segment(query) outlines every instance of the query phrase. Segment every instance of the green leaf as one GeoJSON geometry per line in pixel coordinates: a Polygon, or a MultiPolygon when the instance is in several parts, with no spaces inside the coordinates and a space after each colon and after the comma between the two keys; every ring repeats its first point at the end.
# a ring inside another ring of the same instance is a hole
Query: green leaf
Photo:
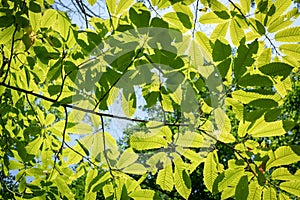
{"type": "Polygon", "coordinates": [[[158,175],[157,173],[156,183],[164,190],[169,191],[171,192],[173,188],[174,184],[173,175],[172,165],[171,161],[169,157],[165,157],[165,159],[163,161],[164,165],[163,169],[159,170],[158,175]]]}
{"type": "Polygon", "coordinates": [[[280,45],[279,48],[280,51],[287,55],[292,56],[296,58],[299,58],[300,56],[300,44],[282,44],[284,45],[280,45]]]}
{"type": "Polygon", "coordinates": [[[41,27],[49,28],[50,27],[54,24],[56,23],[58,15],[58,12],[56,10],[52,9],[46,9],[42,17],[41,22],[41,27]]]}
{"type": "Polygon", "coordinates": [[[251,2],[247,0],[240,0],[240,1],[242,8],[245,12],[244,14],[248,13],[250,10],[250,8],[251,2]]]}
{"type": "Polygon", "coordinates": [[[39,137],[36,138],[36,139],[29,143],[27,145],[25,148],[27,153],[31,155],[37,155],[40,148],[43,142],[43,138],[39,137]]]}
{"type": "Polygon", "coordinates": [[[135,4],[130,8],[129,13],[129,17],[133,24],[137,26],[138,28],[143,27],[148,27],[151,15],[148,9],[140,2],[135,4]]]}
{"type": "Polygon", "coordinates": [[[293,68],[291,65],[285,63],[273,62],[260,67],[259,70],[263,73],[267,75],[274,76],[281,76],[282,78],[281,80],[285,79],[291,72],[293,68]]]}
{"type": "Polygon", "coordinates": [[[276,33],[275,35],[275,39],[280,42],[299,42],[300,34],[300,28],[298,25],[297,27],[287,28],[276,33]]]}
{"type": "Polygon", "coordinates": [[[54,183],[57,185],[59,193],[60,193],[68,199],[72,199],[74,198],[74,194],[73,193],[70,189],[66,182],[63,178],[58,176],[58,178],[57,176],[55,180],[54,178],[54,183]]]}
{"type": "Polygon", "coordinates": [[[116,14],[119,15],[123,13],[125,11],[130,8],[130,7],[134,2],[134,0],[120,0],[116,9],[116,14]]]}
{"type": "Polygon", "coordinates": [[[126,116],[130,117],[133,116],[136,110],[136,96],[135,92],[131,92],[133,93],[124,94],[123,92],[122,99],[122,109],[126,116]]]}
{"type": "Polygon", "coordinates": [[[211,152],[208,154],[204,164],[204,169],[203,173],[204,177],[204,183],[207,188],[211,193],[212,191],[214,182],[216,179],[218,175],[218,166],[219,164],[218,157],[216,149],[215,151],[211,152]]]}
{"type": "Polygon", "coordinates": [[[98,0],[87,0],[90,5],[94,5],[97,1],[98,0]]]}
{"type": "Polygon", "coordinates": [[[229,22],[224,22],[226,23],[222,23],[218,24],[212,33],[210,37],[211,39],[212,40],[224,38],[226,36],[229,24],[229,22]]]}
{"type": "Polygon", "coordinates": [[[236,187],[235,192],[235,198],[241,200],[246,200],[249,198],[247,198],[249,194],[248,182],[248,178],[247,175],[245,175],[241,177],[236,187]]]}
{"type": "Polygon", "coordinates": [[[266,164],[266,170],[276,166],[287,165],[297,162],[300,160],[300,147],[295,145],[293,146],[282,146],[277,149],[276,149],[274,153],[272,151],[269,155],[269,159],[270,158],[266,164]]]}
{"type": "Polygon", "coordinates": [[[205,54],[206,58],[211,58],[212,56],[212,49],[210,41],[208,37],[202,32],[196,32],[196,40],[203,50],[205,54]]]}
{"type": "Polygon", "coordinates": [[[228,73],[228,71],[229,71],[232,59],[230,58],[228,58],[226,59],[217,65],[217,68],[220,74],[224,79],[228,73]]]}
{"type": "Polygon", "coordinates": [[[154,149],[164,147],[168,146],[167,145],[167,141],[161,136],[147,136],[147,134],[140,132],[136,132],[138,133],[134,133],[130,138],[130,143],[131,147],[137,150],[141,150],[154,149]]]}
{"type": "Polygon", "coordinates": [[[249,189],[248,200],[261,200],[261,196],[262,192],[261,186],[259,186],[258,182],[254,181],[252,181],[249,185],[249,189]]]}
{"type": "Polygon", "coordinates": [[[122,172],[130,174],[141,175],[145,174],[147,171],[147,170],[144,166],[144,165],[138,163],[134,163],[126,167],[122,170],[122,172]]]}
{"type": "Polygon", "coordinates": [[[182,134],[180,133],[174,137],[176,138],[175,144],[184,147],[199,148],[203,146],[203,136],[199,134],[194,132],[187,131],[182,134]]]}
{"type": "Polygon", "coordinates": [[[13,25],[7,28],[2,29],[1,27],[0,32],[0,43],[3,44],[7,43],[7,42],[11,41],[12,35],[14,31],[15,27],[13,25]]]}
{"type": "Polygon", "coordinates": [[[226,21],[220,18],[213,12],[208,12],[210,13],[206,13],[202,15],[199,19],[199,22],[202,24],[207,24],[222,23],[226,22],[226,21]]]}
{"type": "Polygon", "coordinates": [[[121,155],[119,159],[117,164],[117,168],[121,169],[128,166],[129,165],[133,163],[138,159],[138,155],[135,153],[134,152],[131,148],[129,148],[125,150],[121,155]]]}
{"type": "Polygon", "coordinates": [[[238,23],[236,19],[233,19],[230,24],[230,34],[232,42],[235,46],[239,46],[240,41],[241,41],[244,36],[244,32],[243,30],[238,23]]]}
{"type": "Polygon", "coordinates": [[[299,180],[297,181],[291,181],[283,182],[279,185],[280,189],[284,190],[285,191],[298,197],[300,197],[300,182],[299,180]]]}
{"type": "Polygon", "coordinates": [[[263,191],[263,200],[275,200],[277,199],[276,194],[276,190],[274,188],[270,187],[266,189],[263,191]]]}
{"type": "Polygon", "coordinates": [[[108,10],[111,14],[114,14],[116,10],[117,1],[115,0],[107,0],[106,3],[108,10]]]}
{"type": "Polygon", "coordinates": [[[284,126],[284,122],[282,121],[269,122],[263,121],[257,121],[248,131],[248,133],[254,137],[266,137],[277,136],[285,134],[288,130],[286,130],[284,126]]]}
{"type": "Polygon", "coordinates": [[[189,196],[191,192],[191,182],[190,177],[185,168],[185,164],[184,163],[178,154],[175,155],[177,155],[176,157],[173,153],[174,158],[174,162],[175,166],[174,171],[174,184],[177,191],[183,198],[188,199],[189,196]]]}
{"type": "Polygon", "coordinates": [[[105,174],[101,174],[97,175],[90,183],[89,186],[86,191],[88,192],[91,191],[96,192],[101,190],[106,183],[106,182],[110,180],[111,176],[112,175],[108,172],[103,173],[105,174]]]}
{"type": "Polygon", "coordinates": [[[142,190],[137,190],[129,194],[129,196],[135,200],[152,200],[154,196],[155,192],[151,190],[145,189],[140,189],[142,190]]]}
{"type": "Polygon", "coordinates": [[[240,167],[238,168],[230,168],[226,170],[224,174],[224,178],[218,183],[218,191],[222,191],[227,187],[232,186],[236,186],[241,177],[244,175],[244,169],[240,167]]]}
{"type": "Polygon", "coordinates": [[[256,27],[258,32],[260,35],[264,35],[265,33],[265,27],[257,20],[255,20],[256,27]]]}
{"type": "Polygon", "coordinates": [[[268,1],[266,0],[261,0],[258,4],[257,6],[259,11],[262,13],[267,9],[268,5],[268,1]]]}
{"type": "MultiPolygon", "coordinates": [[[[68,122],[67,128],[67,132],[69,132],[75,134],[85,134],[90,133],[92,132],[92,128],[91,125],[81,122],[75,124],[69,123],[68,122]]],[[[60,130],[62,130],[61,128],[60,130]]]]}
{"type": "Polygon", "coordinates": [[[66,42],[69,38],[70,33],[71,29],[70,30],[71,25],[70,21],[67,15],[64,13],[59,12],[57,16],[57,25],[54,25],[53,27],[56,31],[60,32],[59,33],[66,42]]]}
{"type": "Polygon", "coordinates": [[[280,101],[281,97],[277,94],[273,92],[263,91],[252,92],[250,91],[237,90],[232,93],[232,98],[240,101],[241,103],[248,104],[252,101],[254,101],[260,99],[268,99],[274,101],[276,104],[277,106],[277,102],[280,101]]]}
{"type": "Polygon", "coordinates": [[[225,20],[230,18],[230,15],[224,10],[222,11],[214,11],[215,14],[220,18],[225,20]]]}
{"type": "Polygon", "coordinates": [[[255,61],[253,57],[254,54],[257,53],[258,47],[258,43],[256,40],[251,43],[252,44],[245,45],[241,43],[237,51],[237,56],[234,60],[233,70],[234,72],[234,77],[237,79],[243,75],[246,71],[246,67],[249,66],[251,66],[254,62],[255,61]]]}
{"type": "Polygon", "coordinates": [[[82,149],[82,151],[83,149],[85,153],[88,157],[89,156],[89,152],[87,148],[77,139],[75,139],[78,144],[82,149]]]}
{"type": "Polygon", "coordinates": [[[272,86],[273,84],[272,80],[269,77],[257,74],[250,75],[252,74],[248,73],[247,73],[239,79],[238,84],[245,87],[250,86],[272,86]]]}
{"type": "Polygon", "coordinates": [[[187,14],[180,12],[172,12],[165,14],[163,17],[164,20],[170,23],[175,27],[183,31],[184,32],[192,28],[192,24],[191,20],[187,14]]]}
{"type": "Polygon", "coordinates": [[[272,179],[279,180],[299,180],[300,178],[300,176],[298,175],[293,175],[289,172],[287,168],[279,167],[281,168],[278,168],[273,171],[271,175],[272,177],[272,179]]]}
{"type": "Polygon", "coordinates": [[[93,198],[96,198],[96,194],[95,192],[91,192],[90,189],[90,185],[97,176],[98,172],[96,169],[92,169],[88,171],[86,175],[85,184],[85,197],[86,199],[91,198],[89,199],[93,198]]]}
{"type": "Polygon", "coordinates": [[[213,57],[213,60],[216,61],[221,61],[225,59],[231,55],[231,49],[230,45],[227,44],[227,45],[223,43],[219,40],[217,39],[214,45],[212,53],[213,57]]]}

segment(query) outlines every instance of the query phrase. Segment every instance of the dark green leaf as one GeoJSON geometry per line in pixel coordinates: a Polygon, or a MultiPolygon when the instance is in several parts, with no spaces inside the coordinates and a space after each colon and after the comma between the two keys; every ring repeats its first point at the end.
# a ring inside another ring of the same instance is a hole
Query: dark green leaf
{"type": "Polygon", "coordinates": [[[239,200],[247,200],[248,194],[249,194],[248,183],[248,179],[247,175],[243,176],[242,176],[239,181],[235,190],[235,198],[239,200]]]}
{"type": "Polygon", "coordinates": [[[291,65],[284,63],[277,62],[273,62],[265,65],[259,68],[259,70],[263,73],[267,75],[274,76],[282,76],[282,78],[281,80],[285,79],[291,72],[293,68],[291,65]]]}
{"type": "Polygon", "coordinates": [[[229,56],[231,55],[231,48],[229,44],[227,44],[227,45],[223,43],[219,40],[217,39],[214,45],[212,53],[213,59],[215,61],[221,61],[225,59],[229,56]]]}
{"type": "Polygon", "coordinates": [[[229,19],[230,17],[230,15],[225,11],[214,11],[214,12],[219,18],[224,19],[229,19]]]}
{"type": "Polygon", "coordinates": [[[272,80],[269,77],[257,74],[250,75],[249,73],[243,76],[239,79],[238,84],[242,86],[272,86],[273,84],[272,80]]]}

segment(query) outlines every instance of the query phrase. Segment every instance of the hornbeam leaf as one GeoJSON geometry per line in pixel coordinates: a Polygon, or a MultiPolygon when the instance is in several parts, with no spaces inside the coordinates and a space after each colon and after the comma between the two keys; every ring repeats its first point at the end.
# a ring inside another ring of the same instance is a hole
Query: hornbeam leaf
{"type": "Polygon", "coordinates": [[[216,61],[221,61],[225,59],[231,55],[231,49],[230,45],[227,44],[227,45],[223,43],[219,40],[217,39],[214,45],[213,52],[212,50],[213,60],[216,61]]]}
{"type": "Polygon", "coordinates": [[[196,40],[204,51],[205,55],[207,55],[209,59],[210,58],[212,57],[212,51],[211,42],[207,36],[202,32],[196,32],[196,40]]]}
{"type": "Polygon", "coordinates": [[[226,36],[229,24],[229,22],[225,22],[225,23],[218,24],[212,33],[210,37],[211,39],[212,40],[223,38],[226,36]]]}
{"type": "Polygon", "coordinates": [[[299,42],[300,34],[300,28],[298,25],[297,27],[287,28],[276,33],[275,35],[275,39],[280,42],[299,42]]]}
{"type": "Polygon", "coordinates": [[[265,91],[259,91],[255,92],[239,90],[237,90],[232,93],[233,100],[234,99],[239,100],[241,103],[248,104],[252,101],[259,99],[269,99],[275,101],[273,102],[277,102],[280,101],[281,97],[277,94],[272,92],[269,93],[265,91]]]}
{"type": "Polygon", "coordinates": [[[175,153],[171,154],[174,158],[174,162],[175,166],[174,171],[174,181],[175,187],[177,191],[180,195],[186,199],[188,199],[189,196],[191,192],[191,182],[190,177],[185,168],[185,164],[179,155],[175,153]]]}
{"type": "Polygon", "coordinates": [[[241,40],[245,35],[244,36],[244,32],[243,30],[235,19],[231,21],[230,28],[230,34],[232,42],[235,46],[239,46],[239,44],[241,40]]]}
{"type": "Polygon", "coordinates": [[[300,56],[300,44],[284,44],[280,46],[279,49],[282,52],[287,55],[294,56],[295,58],[299,58],[300,56]]]}
{"type": "Polygon", "coordinates": [[[129,196],[135,200],[152,200],[154,198],[155,192],[151,190],[145,189],[140,189],[142,190],[137,190],[129,194],[129,196]]]}
{"type": "Polygon", "coordinates": [[[273,188],[270,187],[268,188],[263,191],[263,200],[275,200],[277,199],[276,194],[276,190],[273,188]]]}
{"type": "Polygon", "coordinates": [[[300,147],[295,145],[291,146],[282,146],[277,149],[274,153],[272,152],[269,153],[269,158],[270,158],[266,164],[266,170],[270,169],[272,167],[284,165],[287,165],[298,162],[300,159],[300,147]]]}
{"type": "Polygon", "coordinates": [[[194,148],[192,147],[198,148],[203,146],[203,136],[197,133],[188,131],[182,134],[180,133],[179,132],[178,136],[179,137],[175,136],[176,140],[175,144],[184,147],[189,147],[194,148]]]}
{"type": "Polygon", "coordinates": [[[280,189],[284,190],[285,191],[298,197],[300,197],[300,181],[298,180],[296,181],[291,181],[283,182],[279,185],[280,189]]]}
{"type": "Polygon", "coordinates": [[[135,92],[131,93],[125,94],[123,92],[122,97],[122,109],[126,116],[130,117],[133,116],[136,110],[136,96],[135,92]]]}
{"type": "Polygon", "coordinates": [[[300,176],[298,175],[293,175],[289,172],[287,168],[286,168],[280,167],[282,168],[278,168],[273,171],[271,175],[272,177],[272,179],[279,180],[300,180],[300,176]]]}
{"type": "Polygon", "coordinates": [[[132,174],[138,175],[142,175],[146,173],[147,171],[147,170],[143,165],[138,163],[134,163],[134,164],[128,166],[123,169],[122,172],[132,174]]]}
{"type": "Polygon", "coordinates": [[[239,79],[238,84],[245,87],[248,86],[272,86],[273,84],[272,80],[269,77],[257,74],[252,74],[252,75],[248,73],[239,79]]]}
{"type": "Polygon", "coordinates": [[[248,133],[254,137],[267,137],[283,135],[293,127],[293,125],[288,123],[288,122],[279,121],[271,122],[267,122],[263,120],[264,121],[257,121],[248,131],[248,133]]]}
{"type": "Polygon", "coordinates": [[[119,15],[123,13],[126,9],[130,9],[129,8],[134,2],[134,0],[120,0],[116,9],[116,14],[119,15]]]}
{"type": "Polygon", "coordinates": [[[117,163],[117,167],[120,169],[121,169],[128,166],[129,165],[133,163],[138,159],[138,155],[130,148],[129,148],[125,150],[120,157],[117,163]]]}
{"type": "Polygon", "coordinates": [[[267,75],[274,76],[282,76],[282,80],[286,78],[291,72],[293,68],[291,65],[284,63],[277,62],[273,62],[260,67],[259,70],[263,73],[267,75]]]}
{"type": "Polygon", "coordinates": [[[54,180],[54,184],[55,182],[57,186],[60,193],[68,199],[72,199],[74,198],[74,194],[73,193],[70,189],[66,182],[66,180],[65,180],[61,177],[57,176],[59,177],[56,177],[54,180]]]}
{"type": "Polygon", "coordinates": [[[249,184],[249,189],[248,200],[260,200],[261,198],[262,191],[261,186],[257,183],[259,182],[254,181],[249,184]]]}
{"type": "Polygon", "coordinates": [[[231,186],[236,186],[241,177],[244,175],[244,171],[243,167],[239,167],[237,168],[230,168],[226,170],[224,174],[224,178],[218,183],[218,191],[223,191],[226,187],[231,186]]]}
{"type": "Polygon", "coordinates": [[[216,149],[215,151],[211,152],[208,154],[204,164],[204,181],[205,185],[210,192],[212,192],[214,182],[216,179],[218,175],[218,166],[219,164],[218,157],[216,149]]]}
{"type": "Polygon", "coordinates": [[[158,149],[157,148],[165,147],[167,146],[167,142],[163,137],[157,136],[146,136],[148,135],[140,132],[137,133],[133,134],[130,138],[130,143],[131,147],[137,150],[158,149]]]}
{"type": "Polygon", "coordinates": [[[159,171],[157,175],[156,183],[164,190],[168,191],[172,191],[174,183],[173,176],[172,164],[170,159],[169,157],[165,157],[164,161],[163,159],[164,167],[164,168],[159,171]]]}
{"type": "Polygon", "coordinates": [[[234,73],[234,77],[237,79],[244,74],[247,70],[246,68],[247,66],[251,66],[254,62],[255,61],[253,57],[253,55],[257,53],[258,49],[258,44],[257,40],[256,40],[251,43],[252,44],[245,45],[241,43],[237,51],[237,56],[234,60],[234,64],[233,69],[234,73]]]}
{"type": "Polygon", "coordinates": [[[249,192],[248,183],[248,179],[247,175],[245,175],[241,177],[236,187],[235,191],[235,195],[236,199],[243,200],[247,200],[248,198],[249,192]]]}

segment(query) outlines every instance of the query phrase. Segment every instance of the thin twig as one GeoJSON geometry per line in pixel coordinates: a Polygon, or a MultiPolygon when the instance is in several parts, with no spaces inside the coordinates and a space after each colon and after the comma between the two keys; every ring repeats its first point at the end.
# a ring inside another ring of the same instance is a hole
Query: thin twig
{"type": "Polygon", "coordinates": [[[10,55],[7,65],[7,70],[5,74],[4,78],[2,82],[5,83],[6,80],[8,76],[10,69],[13,56],[14,46],[15,40],[15,36],[18,28],[18,24],[16,24],[15,27],[14,31],[12,35],[12,39],[11,46],[10,55]]]}
{"type": "Polygon", "coordinates": [[[151,0],[147,0],[148,3],[150,7],[156,14],[158,16],[161,18],[161,16],[157,11],[152,5],[150,1],[151,0]]]}
{"type": "MultiPolygon", "coordinates": [[[[259,32],[256,26],[254,26],[250,20],[249,22],[247,18],[241,10],[232,0],[228,0],[233,6],[234,8],[238,10],[238,11],[242,16],[245,20],[248,25],[249,23],[258,34],[259,32]]],[[[270,44],[275,51],[276,54],[279,55],[281,54],[277,51],[277,50],[276,46],[275,46],[267,35],[268,34],[264,34],[264,35],[270,43],[270,44]]]]}
{"type": "Polygon", "coordinates": [[[197,0],[196,5],[195,14],[194,25],[192,33],[193,38],[194,38],[194,34],[196,29],[196,25],[198,16],[198,12],[199,0],[197,0]]]}

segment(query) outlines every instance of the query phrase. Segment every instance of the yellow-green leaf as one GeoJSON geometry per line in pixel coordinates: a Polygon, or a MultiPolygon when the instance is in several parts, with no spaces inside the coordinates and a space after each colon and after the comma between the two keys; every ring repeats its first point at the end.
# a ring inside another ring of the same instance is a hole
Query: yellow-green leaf
{"type": "Polygon", "coordinates": [[[299,42],[300,34],[300,28],[298,25],[297,27],[287,28],[283,30],[282,30],[275,34],[275,39],[280,42],[299,42]]]}

